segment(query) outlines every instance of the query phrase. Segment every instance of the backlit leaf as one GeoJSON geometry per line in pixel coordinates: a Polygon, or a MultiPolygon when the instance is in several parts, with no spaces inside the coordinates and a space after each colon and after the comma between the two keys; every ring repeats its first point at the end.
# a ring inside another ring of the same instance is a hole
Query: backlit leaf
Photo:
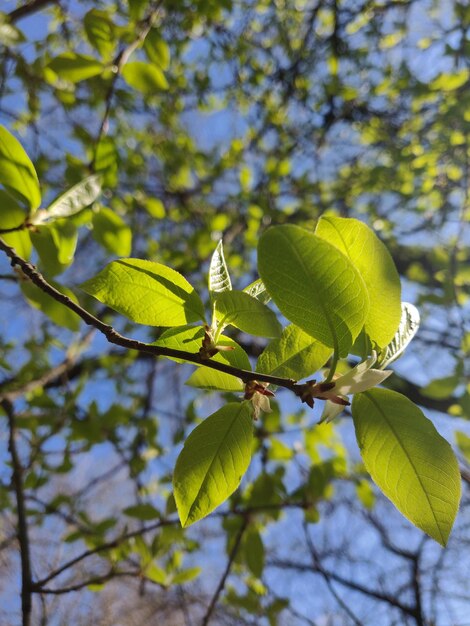
{"type": "Polygon", "coordinates": [[[62,79],[75,83],[85,80],[98,75],[102,73],[105,66],[99,61],[92,57],[71,52],[67,52],[57,56],[50,61],[47,67],[50,69],[62,79]]]}
{"type": "Polygon", "coordinates": [[[293,225],[285,225],[270,228],[262,235],[258,247],[258,266],[260,275],[270,294],[280,310],[287,318],[326,346],[336,349],[341,356],[346,356],[364,324],[369,308],[367,290],[361,277],[348,258],[339,251],[336,247],[304,229],[293,225]]]}
{"type": "Polygon", "coordinates": [[[258,300],[241,291],[234,291],[225,291],[218,294],[215,300],[215,313],[219,323],[224,325],[232,325],[247,333],[265,337],[278,337],[281,331],[281,327],[273,311],[267,307],[258,300]]]}
{"type": "Polygon", "coordinates": [[[257,362],[256,371],[266,374],[271,374],[275,376],[291,378],[297,380],[311,375],[320,369],[326,362],[331,355],[332,350],[317,341],[298,327],[292,324],[283,329],[281,337],[272,340],[261,354],[257,362]]]}
{"type": "Polygon", "coordinates": [[[141,61],[136,61],[125,64],[122,73],[123,78],[130,86],[146,95],[152,95],[168,88],[168,83],[162,70],[154,65],[141,61]]]}
{"type": "Polygon", "coordinates": [[[61,195],[45,209],[39,211],[32,217],[31,222],[37,225],[74,215],[94,202],[99,196],[101,192],[101,178],[97,175],[93,175],[84,179],[61,195]]]}
{"type": "Polygon", "coordinates": [[[132,230],[121,217],[108,207],[101,207],[99,211],[94,212],[92,220],[93,228],[93,238],[110,252],[118,256],[127,256],[131,253],[132,243],[132,230]]]}
{"type": "Polygon", "coordinates": [[[187,439],[176,463],[173,480],[174,492],[179,517],[183,527],[188,526],[204,517],[225,501],[237,488],[251,460],[252,438],[253,427],[250,410],[247,403],[229,403],[210,416],[194,429],[187,439]]]}
{"type": "Polygon", "coordinates": [[[365,330],[370,339],[381,347],[385,347],[393,338],[399,324],[401,315],[401,290],[400,279],[391,256],[387,249],[370,228],[358,220],[329,216],[322,216],[319,221],[315,232],[319,236],[335,246],[347,257],[358,270],[367,287],[369,298],[369,310],[365,322],[365,330]]]}
{"type": "Polygon", "coordinates": [[[204,319],[204,310],[202,302],[194,289],[183,276],[174,270],[161,264],[145,260],[129,258],[111,262],[95,277],[87,281],[81,286],[83,290],[105,304],[137,323],[153,326],[173,326],[182,325],[204,319]]]}
{"type": "Polygon", "coordinates": [[[4,127],[0,125],[0,183],[16,194],[19,194],[20,198],[26,202],[29,209],[34,210],[40,205],[41,197],[38,178],[34,166],[18,140],[4,127]]]}
{"type": "Polygon", "coordinates": [[[406,302],[402,302],[401,307],[401,320],[398,328],[392,340],[386,347],[384,351],[379,356],[378,363],[379,369],[384,369],[391,363],[400,357],[419,329],[420,321],[420,317],[419,312],[414,305],[406,302]]]}
{"type": "Polygon", "coordinates": [[[399,393],[382,389],[373,389],[354,396],[352,411],[357,439],[364,463],[373,480],[404,516],[442,545],[446,545],[459,505],[461,486],[458,463],[448,442],[439,435],[431,421],[427,419],[415,404],[399,393]]]}

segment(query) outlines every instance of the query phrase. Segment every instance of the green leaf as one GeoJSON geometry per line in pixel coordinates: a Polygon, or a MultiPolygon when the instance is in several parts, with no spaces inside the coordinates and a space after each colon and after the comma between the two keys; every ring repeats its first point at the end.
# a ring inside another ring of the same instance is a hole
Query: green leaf
{"type": "Polygon", "coordinates": [[[317,341],[298,327],[292,324],[283,329],[281,337],[271,341],[260,356],[255,369],[261,373],[298,380],[317,372],[326,362],[331,355],[332,350],[317,341]]]}
{"type": "MultiPolygon", "coordinates": [[[[0,230],[14,228],[23,224],[27,217],[25,211],[10,194],[0,188],[0,230]]],[[[14,248],[18,255],[23,258],[28,259],[31,253],[31,239],[28,230],[24,229],[19,231],[5,234],[0,234],[0,236],[6,243],[14,248]]]]}
{"type": "Polygon", "coordinates": [[[123,512],[126,516],[146,521],[160,518],[160,512],[154,507],[152,505],[143,503],[125,508],[123,512]]]}
{"type": "Polygon", "coordinates": [[[255,529],[250,529],[250,531],[246,534],[243,547],[246,564],[255,577],[261,578],[263,572],[265,560],[265,551],[263,542],[259,532],[255,529]]]}
{"type": "Polygon", "coordinates": [[[375,389],[354,396],[352,411],[357,439],[364,463],[373,480],[404,516],[442,545],[446,545],[459,505],[461,486],[458,463],[448,442],[439,435],[431,421],[426,418],[418,407],[403,395],[389,390],[375,389]]]}
{"type": "Polygon", "coordinates": [[[176,463],[173,480],[174,494],[180,521],[184,528],[206,516],[227,499],[237,488],[251,460],[252,440],[253,429],[250,409],[247,403],[229,403],[210,416],[194,429],[187,439],[176,463]]]}
{"type": "Polygon", "coordinates": [[[192,567],[181,571],[172,576],[171,583],[174,584],[183,584],[192,580],[198,577],[201,572],[201,567],[192,567]]]}
{"type": "Polygon", "coordinates": [[[47,67],[53,71],[59,78],[69,81],[73,83],[77,83],[98,75],[102,73],[105,67],[101,62],[92,57],[71,52],[67,52],[57,56],[50,61],[47,67]]]}
{"type": "Polygon", "coordinates": [[[178,326],[204,319],[204,308],[202,302],[194,289],[184,277],[176,271],[161,264],[144,260],[131,258],[114,261],[106,266],[98,275],[84,283],[81,287],[87,293],[137,323],[153,326],[178,326]]]}
{"type": "Polygon", "coordinates": [[[456,443],[460,451],[464,456],[467,463],[470,463],[470,437],[466,434],[458,430],[455,434],[456,443]]]}
{"type": "Polygon", "coordinates": [[[199,368],[187,379],[185,384],[192,387],[216,391],[239,392],[244,391],[244,385],[241,379],[232,375],[212,369],[208,367],[203,366],[199,368]]]}
{"type": "Polygon", "coordinates": [[[156,29],[151,29],[146,38],[144,44],[144,48],[148,58],[150,61],[165,71],[169,68],[170,60],[171,56],[169,46],[161,37],[156,29]]]}
{"type": "Polygon", "coordinates": [[[154,582],[163,586],[167,586],[166,585],[168,581],[168,576],[166,572],[155,564],[151,562],[148,567],[145,568],[144,573],[145,577],[153,582],[154,582]]]}
{"type": "Polygon", "coordinates": [[[110,209],[106,207],[101,207],[98,211],[94,212],[92,220],[93,228],[93,236],[97,242],[110,252],[118,256],[127,256],[130,254],[132,245],[132,232],[130,228],[120,216],[110,209]]]}
{"type": "Polygon", "coordinates": [[[281,327],[273,311],[268,308],[258,300],[241,291],[234,291],[225,291],[218,294],[215,300],[215,314],[218,322],[224,326],[228,325],[232,325],[246,333],[266,337],[278,337],[281,331],[281,327]]]}
{"type": "Polygon", "coordinates": [[[45,209],[38,211],[32,216],[31,223],[38,225],[54,221],[60,218],[65,218],[74,215],[93,203],[97,199],[101,193],[101,179],[99,175],[93,175],[86,178],[62,194],[45,209]]]}
{"type": "Polygon", "coordinates": [[[225,261],[222,240],[220,240],[211,258],[209,270],[209,292],[216,293],[232,290],[232,286],[228,268],[225,261]]]}
{"type": "Polygon", "coordinates": [[[414,305],[406,302],[402,302],[401,309],[401,320],[397,331],[391,342],[387,345],[385,349],[379,356],[378,363],[381,369],[385,369],[388,365],[400,357],[419,329],[420,321],[420,317],[419,312],[414,305]]]}
{"type": "Polygon", "coordinates": [[[83,23],[86,36],[90,44],[98,51],[100,55],[106,59],[111,55],[115,46],[115,26],[106,12],[95,9],[90,9],[83,18],[83,23]]]}
{"type": "MultiPolygon", "coordinates": [[[[28,281],[21,281],[20,286],[24,296],[31,305],[41,311],[57,325],[68,329],[74,332],[79,331],[81,319],[72,311],[41,290],[39,287],[28,281]]],[[[73,302],[78,303],[76,296],[72,291],[62,285],[60,285],[54,281],[49,280],[51,285],[70,298],[73,302]]]]}
{"type": "Polygon", "coordinates": [[[6,128],[0,125],[0,183],[4,185],[7,189],[19,195],[21,199],[25,201],[30,210],[35,210],[40,204],[41,200],[41,196],[37,174],[33,165],[20,143],[6,128]]]}
{"type": "Polygon", "coordinates": [[[160,68],[148,63],[141,61],[134,61],[126,64],[122,71],[122,75],[125,81],[132,87],[145,95],[152,95],[163,90],[167,90],[169,86],[164,74],[160,68]]]}
{"type": "Polygon", "coordinates": [[[261,279],[258,279],[243,289],[244,292],[263,303],[263,304],[267,304],[271,299],[271,297],[266,289],[265,285],[261,279]]]}
{"type": "Polygon", "coordinates": [[[340,356],[346,356],[364,324],[368,311],[369,305],[366,287],[360,275],[349,259],[340,252],[336,247],[304,229],[293,225],[285,225],[270,228],[261,237],[258,247],[258,266],[260,275],[275,303],[287,318],[323,344],[336,350],[340,356]]]}
{"type": "Polygon", "coordinates": [[[51,224],[38,227],[36,230],[31,232],[31,239],[35,248],[39,255],[42,267],[46,273],[52,276],[62,273],[70,264],[73,260],[76,248],[78,236],[77,229],[74,224],[67,220],[59,220],[51,224]]]}
{"type": "Polygon", "coordinates": [[[401,290],[400,279],[392,258],[386,247],[369,227],[356,219],[352,219],[328,216],[322,216],[317,225],[316,234],[336,247],[351,260],[352,264],[358,269],[368,291],[370,307],[365,322],[365,330],[372,342],[376,342],[378,346],[384,347],[391,341],[395,334],[401,318],[401,290]]]}

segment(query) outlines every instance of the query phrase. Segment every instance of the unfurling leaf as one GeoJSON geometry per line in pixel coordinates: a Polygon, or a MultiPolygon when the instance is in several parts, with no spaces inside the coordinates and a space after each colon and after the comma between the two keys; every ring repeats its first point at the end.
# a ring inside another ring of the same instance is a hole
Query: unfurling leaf
{"type": "Polygon", "coordinates": [[[253,426],[249,407],[247,403],[229,403],[210,416],[194,429],[187,439],[176,463],[173,479],[174,492],[178,513],[182,526],[186,527],[206,516],[227,499],[237,488],[251,460],[252,438],[253,426]]]}
{"type": "Polygon", "coordinates": [[[69,217],[77,213],[93,203],[99,196],[101,192],[101,177],[98,175],[92,175],[79,182],[61,195],[45,209],[39,211],[34,214],[31,219],[32,224],[38,225],[57,220],[57,219],[69,217]]]}
{"type": "Polygon", "coordinates": [[[222,240],[220,240],[212,256],[209,271],[209,293],[217,293],[231,290],[232,286],[228,268],[225,261],[222,240]]]}
{"type": "Polygon", "coordinates": [[[379,355],[378,363],[381,369],[385,368],[391,363],[400,357],[419,329],[420,319],[419,312],[414,305],[406,302],[402,302],[402,312],[399,327],[392,341],[388,344],[383,352],[379,355]]]}
{"type": "Polygon", "coordinates": [[[382,389],[374,389],[354,396],[352,411],[357,440],[365,466],[374,481],[404,516],[442,545],[446,544],[459,506],[461,483],[458,462],[448,442],[439,435],[431,421],[427,419],[415,404],[399,393],[382,389]]]}

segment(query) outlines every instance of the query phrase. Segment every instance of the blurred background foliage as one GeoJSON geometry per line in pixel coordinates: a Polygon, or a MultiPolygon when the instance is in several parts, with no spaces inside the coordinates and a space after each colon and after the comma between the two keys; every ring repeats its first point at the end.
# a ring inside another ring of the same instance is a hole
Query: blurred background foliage
{"type": "MultiPolygon", "coordinates": [[[[236,288],[242,288],[255,279],[255,247],[261,232],[270,224],[296,223],[311,229],[320,215],[329,212],[366,221],[388,246],[402,277],[403,298],[418,305],[422,328],[387,384],[417,402],[457,448],[465,484],[470,478],[469,292],[470,9],[463,0],[107,0],[34,0],[2,3],[0,17],[0,121],[18,137],[36,164],[45,205],[88,175],[101,173],[105,189],[99,201],[70,219],[4,237],[64,291],[127,334],[143,340],[156,340],[160,330],[137,327],[97,305],[76,287],[118,255],[161,261],[183,273],[207,299],[206,276],[210,257],[220,237],[236,288]]],[[[315,427],[318,415],[278,393],[279,408],[256,424],[255,455],[249,474],[227,505],[186,532],[178,526],[171,491],[171,471],[184,437],[197,422],[221,405],[218,397],[182,387],[192,368],[112,348],[0,260],[0,376],[1,424],[0,622],[14,625],[24,621],[26,595],[33,598],[32,624],[269,624],[468,625],[468,495],[465,491],[457,527],[446,551],[434,545],[400,517],[364,477],[347,413],[337,424],[315,427]],[[21,609],[17,482],[11,474],[19,466],[29,541],[30,581],[21,609]]],[[[20,217],[2,199],[0,228],[11,228],[20,217]]],[[[254,358],[265,344],[242,335],[237,338],[254,358]]]]}

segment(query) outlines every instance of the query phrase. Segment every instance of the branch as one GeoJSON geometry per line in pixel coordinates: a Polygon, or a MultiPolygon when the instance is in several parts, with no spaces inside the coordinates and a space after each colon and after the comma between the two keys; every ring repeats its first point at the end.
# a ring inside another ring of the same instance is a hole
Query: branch
{"type": "Polygon", "coordinates": [[[106,337],[108,342],[125,348],[157,356],[163,356],[180,359],[194,364],[201,365],[232,375],[241,379],[245,384],[254,380],[286,388],[292,391],[298,396],[302,396],[306,391],[306,385],[297,383],[293,380],[241,369],[230,365],[202,358],[199,353],[193,353],[165,347],[152,345],[123,336],[112,327],[90,313],[51,285],[47,281],[38,271],[36,267],[17,255],[14,249],[7,245],[0,237],[0,249],[4,251],[11,260],[11,265],[20,267],[24,274],[38,287],[45,293],[78,315],[86,324],[95,328],[106,337]]]}
{"type": "Polygon", "coordinates": [[[246,516],[235,538],[235,540],[229,555],[228,561],[226,567],[204,616],[201,623],[201,626],[206,626],[208,625],[220,596],[225,586],[225,584],[240,546],[241,540],[248,524],[248,519],[246,516]]]}
{"type": "MultiPolygon", "coordinates": [[[[111,111],[112,103],[118,79],[125,65],[132,54],[145,39],[155,21],[159,10],[164,0],[158,0],[155,4],[153,9],[149,13],[141,22],[137,30],[137,35],[135,40],[119,52],[112,62],[114,74],[105,97],[105,111],[103,116],[95,143],[97,147],[103,135],[107,133],[111,111]]],[[[96,158],[96,148],[90,165],[91,169],[94,169],[96,158]]]]}
{"type": "Polygon", "coordinates": [[[28,533],[27,519],[23,485],[23,469],[19,457],[16,445],[16,435],[15,418],[12,405],[8,400],[2,400],[1,405],[7,416],[9,427],[9,442],[8,446],[11,457],[13,470],[12,473],[12,481],[14,486],[16,498],[18,523],[18,529],[17,534],[20,547],[22,588],[21,593],[22,615],[22,626],[30,626],[31,622],[32,600],[32,579],[30,557],[30,547],[28,533]]]}
{"type": "Polygon", "coordinates": [[[14,23],[41,10],[50,4],[57,3],[57,0],[32,0],[13,10],[8,14],[9,22],[13,24],[14,23]]]}

